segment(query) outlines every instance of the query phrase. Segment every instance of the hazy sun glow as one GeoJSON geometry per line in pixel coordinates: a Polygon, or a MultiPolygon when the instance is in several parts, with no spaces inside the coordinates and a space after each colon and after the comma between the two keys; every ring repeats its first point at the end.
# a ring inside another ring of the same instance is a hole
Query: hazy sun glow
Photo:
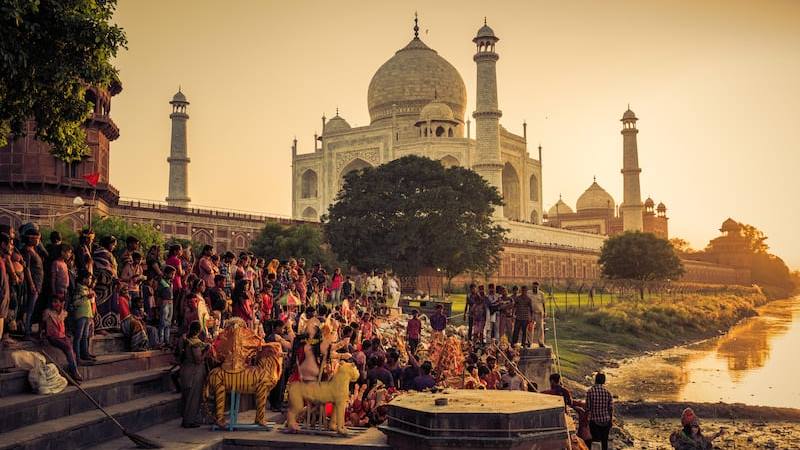
{"type": "Polygon", "coordinates": [[[620,202],[622,189],[620,117],[629,102],[638,117],[642,195],[667,204],[671,236],[683,237],[702,248],[728,216],[766,230],[772,250],[794,267],[800,266],[800,239],[794,238],[799,220],[797,173],[800,160],[800,1],[554,2],[386,2],[346,1],[328,2],[121,0],[115,21],[126,30],[130,47],[117,58],[125,91],[115,98],[112,113],[122,135],[112,146],[112,183],[127,197],[163,200],[167,189],[170,99],[180,84],[189,101],[190,196],[194,204],[290,214],[291,139],[297,136],[301,153],[313,150],[313,133],[321,131],[321,115],[332,116],[336,107],[352,126],[368,124],[366,92],[374,71],[412,38],[412,13],[420,11],[421,38],[459,70],[468,88],[468,116],[474,108],[475,80],[472,38],[485,17],[499,37],[498,87],[503,126],[521,135],[523,119],[528,121],[529,152],[542,143],[545,208],[554,204],[560,193],[571,206],[592,181],[592,176],[620,202]]]}

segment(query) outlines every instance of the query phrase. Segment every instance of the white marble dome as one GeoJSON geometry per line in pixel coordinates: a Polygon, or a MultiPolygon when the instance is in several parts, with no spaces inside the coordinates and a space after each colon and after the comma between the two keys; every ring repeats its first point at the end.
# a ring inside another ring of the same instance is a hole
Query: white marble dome
{"type": "Polygon", "coordinates": [[[463,122],[466,106],[466,89],[463,79],[454,66],[425,44],[418,38],[414,38],[408,45],[397,51],[395,55],[382,65],[373,76],[368,89],[368,106],[372,125],[381,120],[391,119],[393,106],[396,105],[396,114],[401,115],[413,115],[415,119],[436,93],[437,99],[448,106],[453,112],[455,120],[463,122]]]}
{"type": "Polygon", "coordinates": [[[437,99],[424,106],[420,113],[420,121],[454,121],[454,114],[451,108],[445,103],[437,99]]]}

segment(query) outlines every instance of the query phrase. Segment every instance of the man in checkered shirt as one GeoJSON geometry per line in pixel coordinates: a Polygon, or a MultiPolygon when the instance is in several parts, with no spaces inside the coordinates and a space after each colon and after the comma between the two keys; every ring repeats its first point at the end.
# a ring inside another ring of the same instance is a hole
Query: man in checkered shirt
{"type": "Polygon", "coordinates": [[[606,379],[605,373],[597,373],[595,377],[595,383],[587,392],[586,397],[589,414],[589,425],[592,438],[587,444],[591,447],[592,442],[601,442],[602,450],[608,450],[608,438],[612,423],[613,407],[613,402],[611,393],[604,386],[606,379]]]}

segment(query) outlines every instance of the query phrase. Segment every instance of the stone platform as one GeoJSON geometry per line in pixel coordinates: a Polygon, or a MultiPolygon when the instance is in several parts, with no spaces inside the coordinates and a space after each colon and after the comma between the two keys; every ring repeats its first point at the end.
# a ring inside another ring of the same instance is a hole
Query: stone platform
{"type": "MultiPolygon", "coordinates": [[[[290,434],[279,431],[282,424],[269,431],[211,431],[209,426],[191,429],[180,428],[180,418],[145,429],[137,433],[160,443],[165,449],[176,450],[284,450],[293,449],[316,450],[390,450],[384,435],[374,427],[365,432],[351,437],[336,437],[290,434]]],[[[136,448],[130,440],[124,437],[111,440],[90,449],[96,450],[132,450],[136,448]]],[[[281,424],[286,419],[281,413],[268,413],[267,420],[281,424]]],[[[240,418],[243,423],[252,423],[254,416],[253,410],[241,414],[240,418]]]]}
{"type": "Polygon", "coordinates": [[[390,402],[387,423],[378,428],[387,435],[389,445],[395,450],[433,450],[458,448],[554,450],[569,449],[569,438],[562,397],[518,391],[451,390],[438,393],[408,393],[390,402]],[[448,404],[441,406],[435,405],[436,399],[445,399],[448,404]]]}
{"type": "Polygon", "coordinates": [[[552,372],[553,368],[553,354],[551,346],[544,347],[522,348],[520,354],[520,358],[518,365],[521,372],[531,381],[537,383],[539,392],[549,388],[549,376],[552,372]]]}

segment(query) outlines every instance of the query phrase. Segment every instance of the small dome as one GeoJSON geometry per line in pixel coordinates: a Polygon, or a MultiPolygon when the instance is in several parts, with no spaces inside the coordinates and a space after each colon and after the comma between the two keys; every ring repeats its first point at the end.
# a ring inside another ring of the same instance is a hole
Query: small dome
{"type": "Polygon", "coordinates": [[[586,210],[603,209],[613,209],[615,205],[614,198],[595,181],[587,189],[579,198],[576,204],[576,208],[578,212],[586,210]]]}
{"type": "Polygon", "coordinates": [[[493,30],[488,25],[484,24],[478,31],[476,37],[480,38],[485,37],[496,37],[493,30]]]}
{"type": "Polygon", "coordinates": [[[662,202],[660,202],[657,207],[657,211],[661,212],[666,211],[666,207],[664,203],[662,202]]]}
{"type": "Polygon", "coordinates": [[[631,120],[631,119],[635,120],[637,119],[634,112],[628,108],[624,113],[622,119],[623,120],[631,120]]]}
{"type": "Polygon", "coordinates": [[[187,100],[186,96],[182,93],[180,89],[179,90],[173,97],[172,102],[189,103],[187,100]]]}
{"type": "Polygon", "coordinates": [[[434,100],[423,107],[420,113],[420,121],[448,121],[455,122],[453,110],[445,103],[437,100],[434,100]]]}
{"type": "Polygon", "coordinates": [[[324,134],[341,132],[350,130],[352,128],[346,120],[337,114],[337,115],[326,122],[324,129],[324,134]]]}
{"type": "Polygon", "coordinates": [[[646,207],[654,207],[655,205],[654,200],[651,198],[649,197],[645,200],[644,205],[646,207]]]}
{"type": "Polygon", "coordinates": [[[573,211],[570,206],[565,203],[562,199],[559,199],[557,203],[551,207],[548,211],[548,218],[555,218],[561,215],[569,214],[573,214],[573,211]]]}

